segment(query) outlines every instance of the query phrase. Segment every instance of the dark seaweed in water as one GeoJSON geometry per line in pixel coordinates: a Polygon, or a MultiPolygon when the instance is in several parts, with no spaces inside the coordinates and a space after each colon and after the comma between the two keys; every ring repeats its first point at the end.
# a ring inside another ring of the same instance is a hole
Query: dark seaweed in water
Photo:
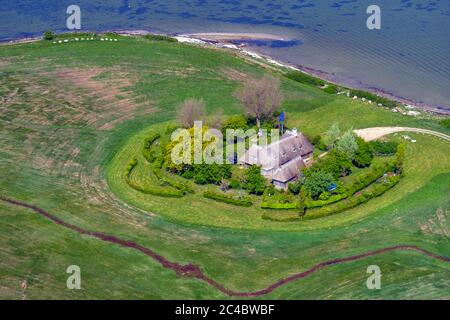
{"type": "Polygon", "coordinates": [[[260,47],[281,48],[285,48],[297,46],[302,44],[302,41],[298,40],[287,40],[289,41],[281,40],[264,40],[242,39],[240,40],[232,40],[231,43],[238,45],[244,44],[253,47],[260,47]]]}

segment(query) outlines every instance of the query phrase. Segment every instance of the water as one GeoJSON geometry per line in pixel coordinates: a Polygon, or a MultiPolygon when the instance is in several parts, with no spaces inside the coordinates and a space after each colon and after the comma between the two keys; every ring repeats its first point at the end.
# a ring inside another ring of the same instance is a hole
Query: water
{"type": "MultiPolygon", "coordinates": [[[[282,35],[292,40],[286,43],[257,41],[248,43],[254,50],[270,55],[280,60],[324,71],[334,80],[364,88],[377,88],[405,98],[450,110],[450,0],[432,0],[428,1],[410,0],[319,0],[287,0],[283,1],[253,0],[244,1],[232,0],[192,0],[188,1],[174,0],[79,0],[75,1],[82,9],[82,25],[84,30],[141,29],[170,33],[213,32],[255,32],[282,35]],[[382,12],[382,30],[369,31],[366,26],[366,8],[372,4],[380,5],[382,12]]],[[[3,3],[0,15],[0,40],[5,40],[36,35],[48,29],[65,31],[66,8],[74,1],[32,1],[16,0],[3,3]]]]}

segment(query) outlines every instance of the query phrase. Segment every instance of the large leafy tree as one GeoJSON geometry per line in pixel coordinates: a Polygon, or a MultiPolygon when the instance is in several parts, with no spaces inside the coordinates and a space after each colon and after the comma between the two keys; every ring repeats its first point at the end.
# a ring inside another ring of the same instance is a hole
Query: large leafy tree
{"type": "Polygon", "coordinates": [[[328,191],[331,184],[336,183],[336,180],[330,172],[320,171],[316,171],[318,172],[313,172],[305,178],[303,186],[313,199],[317,199],[322,193],[328,191]]]}
{"type": "Polygon", "coordinates": [[[337,141],[336,146],[337,150],[342,152],[345,153],[350,160],[354,160],[355,154],[358,149],[358,144],[356,140],[356,137],[353,131],[349,130],[343,134],[341,138],[337,141]]]}
{"type": "Polygon", "coordinates": [[[333,123],[333,124],[330,128],[325,134],[325,142],[328,148],[330,149],[334,147],[337,141],[341,134],[340,128],[338,123],[333,123]]]}
{"type": "Polygon", "coordinates": [[[256,194],[259,195],[263,194],[264,191],[266,186],[266,180],[261,174],[261,170],[259,166],[253,165],[246,170],[245,175],[245,181],[244,186],[247,191],[252,194],[256,194]]]}
{"type": "Polygon", "coordinates": [[[373,153],[371,148],[369,144],[362,139],[362,138],[358,137],[356,141],[358,145],[358,148],[356,152],[355,151],[355,156],[353,162],[357,167],[369,167],[373,159],[373,153]]]}

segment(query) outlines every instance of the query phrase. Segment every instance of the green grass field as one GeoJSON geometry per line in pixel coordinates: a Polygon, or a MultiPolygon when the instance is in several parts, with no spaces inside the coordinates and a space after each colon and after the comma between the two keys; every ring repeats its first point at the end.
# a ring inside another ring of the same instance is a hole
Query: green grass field
{"type": "MultiPolygon", "coordinates": [[[[138,242],[172,261],[199,265],[205,274],[232,290],[249,291],[261,289],[282,278],[304,270],[319,262],[398,244],[416,245],[440,255],[450,256],[449,181],[450,177],[449,144],[437,138],[418,134],[410,134],[418,143],[408,143],[404,177],[397,186],[380,197],[346,212],[315,220],[295,222],[272,222],[261,219],[261,209],[236,207],[191,195],[178,199],[167,199],[141,194],[127,187],[121,174],[132,156],[140,157],[143,138],[150,129],[172,122],[177,105],[188,97],[204,98],[209,114],[222,107],[227,115],[241,112],[234,93],[244,78],[270,73],[282,77],[278,73],[224,51],[179,44],[121,37],[119,42],[85,42],[62,44],[46,42],[0,47],[0,171],[0,195],[33,204],[72,224],[138,242]]],[[[198,279],[180,277],[139,252],[84,236],[58,226],[30,211],[0,202],[0,299],[32,299],[145,298],[149,299],[178,298],[199,299],[228,297],[198,279]],[[74,263],[82,269],[82,291],[66,289],[66,268],[74,263]],[[29,287],[23,293],[20,286],[25,279],[29,287]]],[[[356,261],[328,267],[306,278],[287,284],[262,297],[273,299],[359,299],[450,298],[450,265],[409,251],[388,253],[356,261]],[[378,264],[383,274],[381,290],[368,290],[365,285],[367,265],[378,264]]],[[[283,78],[282,85],[286,98],[287,122],[310,135],[322,133],[337,120],[342,129],[392,125],[425,128],[450,133],[434,119],[415,119],[335,95],[283,78]]]]}

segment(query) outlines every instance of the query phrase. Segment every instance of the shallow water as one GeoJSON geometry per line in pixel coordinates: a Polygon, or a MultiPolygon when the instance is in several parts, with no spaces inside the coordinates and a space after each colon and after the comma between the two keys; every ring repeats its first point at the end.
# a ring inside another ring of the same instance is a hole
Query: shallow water
{"type": "MultiPolygon", "coordinates": [[[[273,1],[263,0],[238,1],[234,0],[193,0],[189,1],[171,0],[111,0],[107,1],[93,0],[80,0],[76,2],[82,9],[82,26],[84,30],[144,29],[169,33],[190,32],[257,32],[281,35],[293,40],[285,43],[274,41],[252,41],[248,45],[256,50],[284,61],[309,67],[327,72],[335,80],[365,88],[378,88],[415,101],[450,109],[450,0],[417,1],[413,0],[343,0],[339,1],[325,0],[316,1],[300,0],[273,1]],[[380,5],[382,12],[382,29],[370,31],[366,26],[366,7],[371,4],[380,5]]],[[[0,15],[0,40],[4,40],[36,35],[48,29],[65,32],[66,7],[75,2],[53,1],[30,1],[18,0],[4,3],[0,15]]]]}

